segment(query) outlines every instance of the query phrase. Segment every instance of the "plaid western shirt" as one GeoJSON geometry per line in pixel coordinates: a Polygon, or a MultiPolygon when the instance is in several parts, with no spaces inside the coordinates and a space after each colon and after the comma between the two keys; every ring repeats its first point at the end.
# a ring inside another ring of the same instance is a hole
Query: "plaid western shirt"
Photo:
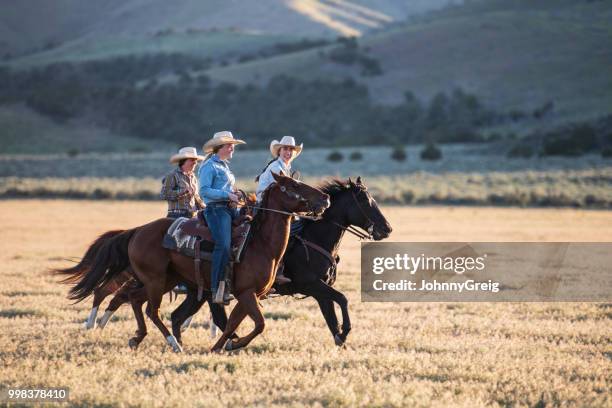
{"type": "Polygon", "coordinates": [[[168,202],[168,212],[176,212],[187,211],[194,212],[199,209],[204,208],[204,204],[199,195],[199,188],[197,179],[194,173],[185,174],[179,167],[166,175],[162,181],[162,187],[160,197],[168,202]]]}

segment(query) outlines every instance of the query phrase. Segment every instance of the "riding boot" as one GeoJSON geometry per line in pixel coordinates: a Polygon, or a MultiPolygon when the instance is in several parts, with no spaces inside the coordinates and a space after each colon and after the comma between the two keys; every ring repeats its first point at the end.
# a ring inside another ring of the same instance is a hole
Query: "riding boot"
{"type": "Polygon", "coordinates": [[[221,280],[219,283],[218,288],[215,294],[214,293],[213,303],[220,304],[224,304],[225,281],[226,280],[221,280]]]}
{"type": "Polygon", "coordinates": [[[279,284],[280,285],[286,284],[291,282],[291,279],[287,277],[283,274],[284,268],[284,262],[281,262],[278,267],[277,270],[275,279],[275,283],[279,284]]]}
{"type": "Polygon", "coordinates": [[[231,263],[225,267],[225,288],[223,296],[223,301],[225,305],[229,305],[230,301],[235,299],[233,295],[231,294],[232,290],[233,270],[233,263],[229,262],[231,263]]]}

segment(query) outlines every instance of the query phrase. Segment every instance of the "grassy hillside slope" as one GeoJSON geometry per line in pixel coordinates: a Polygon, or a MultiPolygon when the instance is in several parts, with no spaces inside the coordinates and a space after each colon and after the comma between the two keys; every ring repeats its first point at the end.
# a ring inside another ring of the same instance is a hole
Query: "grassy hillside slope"
{"type": "Polygon", "coordinates": [[[92,151],[111,152],[143,152],[163,150],[174,150],[177,146],[158,140],[146,140],[122,136],[83,122],[85,121],[59,124],[22,106],[0,106],[0,154],[25,153],[29,154],[52,153],[80,153],[92,151]]]}
{"type": "Polygon", "coordinates": [[[383,75],[375,77],[362,77],[357,67],[350,68],[330,61],[321,50],[313,50],[225,67],[217,67],[206,73],[214,79],[242,83],[256,82],[261,84],[274,75],[285,74],[309,79],[352,76],[367,84],[373,96],[380,102],[393,103],[401,100],[405,91],[410,90],[422,98],[429,98],[439,91],[447,91],[459,86],[484,98],[486,103],[498,108],[530,110],[552,100],[555,104],[555,111],[567,118],[580,118],[608,112],[612,106],[612,78],[609,69],[612,64],[612,5],[608,2],[543,2],[536,6],[524,1],[490,1],[453,8],[359,40],[361,48],[371,57],[377,58],[383,69],[383,75]]]}
{"type": "Polygon", "coordinates": [[[256,1],[190,0],[110,0],[102,2],[85,2],[78,0],[57,0],[46,2],[31,0],[22,0],[3,7],[0,17],[0,56],[10,55],[16,57],[65,46],[72,47],[70,43],[89,44],[95,48],[97,42],[106,43],[124,41],[130,42],[144,41],[157,32],[169,30],[184,32],[188,30],[238,29],[242,32],[307,37],[358,35],[412,15],[439,8],[450,0],[421,0],[408,3],[400,0],[260,0],[256,1]]]}

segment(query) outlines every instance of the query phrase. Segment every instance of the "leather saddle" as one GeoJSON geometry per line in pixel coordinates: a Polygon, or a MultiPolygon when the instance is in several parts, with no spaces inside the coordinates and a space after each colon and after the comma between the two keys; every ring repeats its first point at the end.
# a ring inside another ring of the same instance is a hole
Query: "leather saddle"
{"type": "MultiPolygon", "coordinates": [[[[198,299],[202,299],[204,279],[200,267],[201,258],[211,260],[210,254],[202,254],[201,251],[206,252],[212,252],[214,248],[214,241],[210,230],[202,213],[200,211],[197,216],[182,223],[179,228],[182,233],[190,236],[195,237],[193,252],[194,260],[196,282],[198,287],[198,299]]],[[[250,230],[252,217],[248,215],[241,215],[232,222],[231,245],[232,249],[230,263],[239,263],[242,258],[243,252],[246,245],[250,230]]],[[[231,283],[232,277],[225,276],[231,283]]]]}
{"type": "MultiPolygon", "coordinates": [[[[214,240],[204,217],[200,212],[197,216],[182,223],[179,228],[181,232],[188,235],[196,238],[196,245],[199,240],[199,250],[205,252],[212,252],[214,248],[214,240]]],[[[242,250],[244,249],[250,226],[251,217],[247,215],[242,215],[233,220],[231,238],[232,255],[231,262],[239,262],[242,258],[242,250]]],[[[195,247],[194,257],[198,256],[198,251],[195,247]]]]}

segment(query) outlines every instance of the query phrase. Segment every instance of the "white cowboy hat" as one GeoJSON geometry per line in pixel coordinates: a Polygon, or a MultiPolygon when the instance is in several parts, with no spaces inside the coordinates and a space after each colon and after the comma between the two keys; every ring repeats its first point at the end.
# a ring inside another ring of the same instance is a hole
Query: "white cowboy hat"
{"type": "Polygon", "coordinates": [[[270,145],[270,151],[273,157],[277,157],[279,153],[280,147],[292,147],[296,152],[295,157],[297,157],[301,152],[303,148],[303,143],[299,145],[296,145],[294,137],[290,136],[283,136],[281,141],[273,140],[270,145]]]}
{"type": "Polygon", "coordinates": [[[183,147],[179,149],[177,154],[173,155],[170,159],[170,163],[175,163],[181,160],[186,159],[195,159],[199,162],[205,158],[202,156],[197,154],[197,149],[194,147],[183,147]]]}
{"type": "Polygon", "coordinates": [[[203,149],[205,153],[211,153],[215,147],[227,144],[247,144],[243,140],[235,139],[233,135],[230,131],[222,131],[214,134],[214,136],[204,144],[203,149]]]}

